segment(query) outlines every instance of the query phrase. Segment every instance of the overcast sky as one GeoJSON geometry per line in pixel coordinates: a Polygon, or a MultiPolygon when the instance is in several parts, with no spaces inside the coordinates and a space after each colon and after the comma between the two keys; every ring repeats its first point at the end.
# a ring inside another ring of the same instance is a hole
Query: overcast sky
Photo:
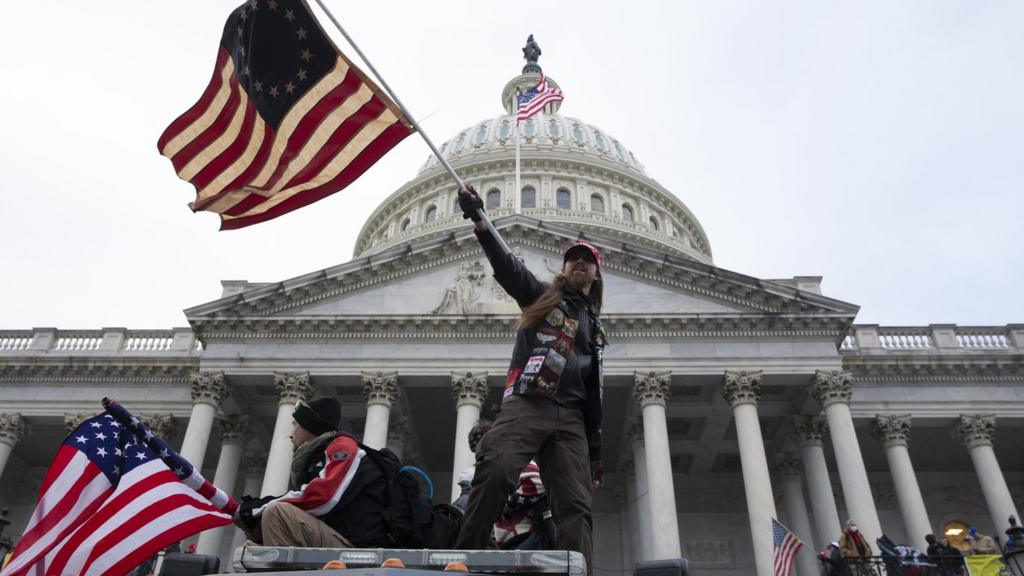
{"type": "MultiPolygon", "coordinates": [[[[822,275],[824,294],[861,305],[858,323],[996,325],[1024,322],[1024,193],[1024,1],[739,2],[563,1],[524,5],[479,0],[387,3],[327,1],[335,14],[437,143],[501,111],[500,90],[523,66],[520,49],[531,32],[544,50],[539,63],[567,94],[561,112],[604,129],[636,154],[651,176],[679,197],[699,219],[710,239],[716,266],[762,278],[822,275]]],[[[6,3],[0,26],[0,108],[4,120],[0,146],[0,274],[0,329],[187,326],[182,310],[220,297],[222,279],[278,281],[348,261],[363,221],[384,198],[414,176],[429,152],[418,136],[410,137],[348,189],[297,212],[240,231],[218,232],[217,216],[188,210],[194,191],[155,150],[161,130],[197,99],[209,80],[224,20],[238,2],[51,1],[6,3]]]]}

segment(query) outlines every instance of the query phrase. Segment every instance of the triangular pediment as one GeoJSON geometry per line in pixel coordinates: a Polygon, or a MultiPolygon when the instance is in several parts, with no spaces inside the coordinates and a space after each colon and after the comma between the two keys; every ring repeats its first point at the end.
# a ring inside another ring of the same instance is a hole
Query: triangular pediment
{"type": "MultiPolygon", "coordinates": [[[[468,225],[464,233],[402,246],[327,269],[280,282],[268,284],[234,284],[235,294],[184,311],[193,324],[216,319],[292,318],[297,319],[390,316],[515,315],[519,310],[492,278],[490,267],[468,225]]],[[[851,323],[858,307],[799,289],[791,282],[761,280],[686,259],[660,254],[587,234],[587,238],[602,249],[606,287],[604,314],[620,316],[723,315],[795,315],[848,317],[851,323]]],[[[496,225],[515,252],[541,280],[550,279],[561,264],[561,249],[581,235],[577,232],[520,216],[499,219],[496,225]]]]}

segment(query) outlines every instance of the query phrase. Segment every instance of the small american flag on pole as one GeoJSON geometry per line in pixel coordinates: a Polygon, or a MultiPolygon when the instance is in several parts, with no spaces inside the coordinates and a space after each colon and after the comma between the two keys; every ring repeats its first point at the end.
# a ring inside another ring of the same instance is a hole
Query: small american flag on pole
{"type": "Polygon", "coordinates": [[[210,211],[221,215],[221,229],[235,229],[271,219],[326,197],[348,186],[398,143],[414,131],[396,104],[335,47],[303,0],[250,0],[231,13],[225,25],[212,79],[198,102],[168,126],[157,142],[160,153],[170,159],[178,176],[195,186],[196,198],[189,206],[195,211],[210,211]]]}
{"type": "Polygon", "coordinates": [[[792,568],[793,560],[803,543],[796,536],[774,518],[772,519],[773,541],[773,576],[789,576],[792,568]]]}
{"type": "Polygon", "coordinates": [[[40,489],[36,508],[9,562],[0,575],[7,576],[30,574],[123,575],[168,545],[207,529],[229,524],[237,507],[235,501],[213,486],[142,423],[119,405],[109,402],[106,413],[85,420],[61,445],[40,489]]]}
{"type": "Polygon", "coordinates": [[[562,101],[564,98],[563,94],[559,89],[549,86],[546,77],[541,73],[540,80],[536,86],[522,93],[517,96],[517,123],[529,118],[541,111],[549,103],[562,101]]]}

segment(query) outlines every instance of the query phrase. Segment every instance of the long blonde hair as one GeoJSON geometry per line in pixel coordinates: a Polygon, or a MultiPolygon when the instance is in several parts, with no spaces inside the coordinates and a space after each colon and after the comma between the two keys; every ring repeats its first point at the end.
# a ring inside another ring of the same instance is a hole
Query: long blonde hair
{"type": "MultiPolygon", "coordinates": [[[[569,284],[564,275],[558,273],[538,299],[528,306],[522,309],[521,316],[515,328],[519,329],[535,326],[555,306],[560,302],[565,292],[570,289],[569,284]]],[[[599,274],[591,285],[588,297],[593,304],[595,314],[600,315],[603,298],[603,281],[599,274]]]]}

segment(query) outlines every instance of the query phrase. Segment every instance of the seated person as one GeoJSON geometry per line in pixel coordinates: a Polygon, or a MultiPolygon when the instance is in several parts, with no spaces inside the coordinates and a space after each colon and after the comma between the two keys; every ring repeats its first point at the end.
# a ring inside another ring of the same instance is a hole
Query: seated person
{"type": "Polygon", "coordinates": [[[370,460],[352,435],[337,431],[341,405],[335,398],[319,398],[309,402],[299,401],[293,414],[292,442],[296,449],[292,461],[289,492],[283,495],[243,503],[241,517],[236,513],[236,523],[245,530],[250,540],[268,546],[325,547],[378,547],[387,545],[387,525],[380,512],[386,499],[387,486],[381,468],[370,460]]]}

